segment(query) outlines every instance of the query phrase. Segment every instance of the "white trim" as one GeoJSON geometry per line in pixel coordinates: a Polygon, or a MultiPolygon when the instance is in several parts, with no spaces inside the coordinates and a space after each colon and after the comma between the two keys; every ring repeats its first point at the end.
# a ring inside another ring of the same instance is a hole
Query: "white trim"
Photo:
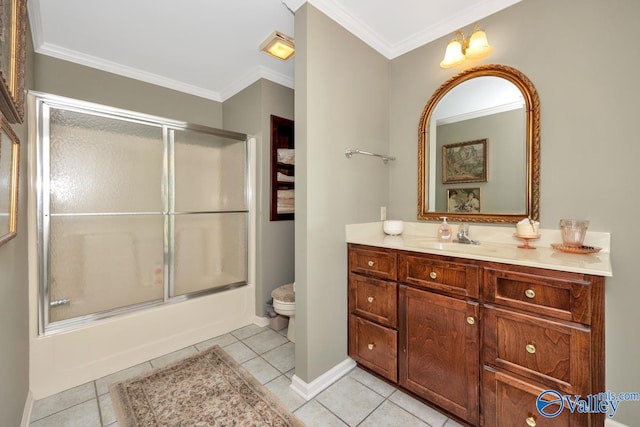
{"type": "Polygon", "coordinates": [[[34,402],[32,394],[30,390],[27,395],[23,411],[23,414],[20,426],[23,427],[28,427],[30,424],[33,407],[34,402]]]}
{"type": "Polygon", "coordinates": [[[305,382],[296,375],[292,376],[292,381],[290,387],[299,395],[308,401],[345,375],[356,366],[356,362],[352,358],[348,358],[309,383],[305,382]]]}
{"type": "Polygon", "coordinates": [[[605,427],[631,427],[616,421],[609,418],[606,418],[605,421],[605,427]]]}
{"type": "Polygon", "coordinates": [[[469,112],[443,118],[437,119],[436,122],[438,126],[441,125],[457,122],[500,113],[509,111],[514,110],[519,108],[523,108],[523,103],[520,101],[515,101],[510,103],[479,110],[469,112]]]}
{"type": "Polygon", "coordinates": [[[416,48],[428,43],[497,12],[503,9],[521,1],[522,0],[484,0],[476,2],[473,6],[465,9],[459,13],[424,30],[416,33],[396,43],[391,43],[363,22],[357,19],[342,6],[340,2],[333,0],[308,0],[308,2],[388,59],[393,59],[416,48]]]}
{"type": "Polygon", "coordinates": [[[252,323],[260,327],[265,327],[270,325],[270,323],[269,319],[265,317],[255,316],[254,317],[252,323]]]}
{"type": "Polygon", "coordinates": [[[100,58],[48,43],[43,43],[34,46],[36,53],[50,56],[67,61],[119,75],[175,90],[185,93],[216,101],[222,102],[222,98],[218,92],[208,90],[176,80],[167,78],[159,75],[100,58]]]}
{"type": "Polygon", "coordinates": [[[294,89],[294,79],[284,74],[275,71],[269,68],[262,66],[258,66],[227,86],[220,93],[220,99],[223,101],[233,96],[260,79],[263,78],[291,89],[294,89]]]}

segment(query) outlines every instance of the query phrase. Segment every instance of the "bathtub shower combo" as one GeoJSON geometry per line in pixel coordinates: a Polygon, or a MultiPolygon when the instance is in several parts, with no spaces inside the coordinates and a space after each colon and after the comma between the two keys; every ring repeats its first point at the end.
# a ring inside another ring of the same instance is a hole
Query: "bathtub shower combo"
{"type": "Polygon", "coordinates": [[[247,284],[249,202],[248,147],[245,135],[40,93],[30,93],[30,101],[35,113],[36,151],[31,167],[35,170],[37,218],[39,334],[46,334],[76,328],[107,317],[235,288],[247,284]]]}

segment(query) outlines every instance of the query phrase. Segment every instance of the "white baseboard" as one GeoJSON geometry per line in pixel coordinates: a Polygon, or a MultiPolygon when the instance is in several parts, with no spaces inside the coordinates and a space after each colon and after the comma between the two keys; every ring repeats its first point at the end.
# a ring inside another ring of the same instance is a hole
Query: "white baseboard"
{"type": "Polygon", "coordinates": [[[270,323],[268,318],[264,317],[256,316],[254,316],[252,323],[260,327],[270,326],[269,325],[270,323]]]}
{"type": "Polygon", "coordinates": [[[30,390],[27,396],[24,407],[23,414],[21,422],[21,427],[28,427],[30,424],[30,420],[34,402],[32,394],[30,390]]]}
{"type": "Polygon", "coordinates": [[[307,401],[310,400],[350,371],[356,366],[356,362],[352,358],[348,358],[343,361],[308,384],[298,377],[299,376],[294,375],[290,386],[293,390],[307,401]]]}
{"type": "Polygon", "coordinates": [[[630,427],[626,425],[608,418],[606,418],[605,421],[605,427],[630,427]]]}

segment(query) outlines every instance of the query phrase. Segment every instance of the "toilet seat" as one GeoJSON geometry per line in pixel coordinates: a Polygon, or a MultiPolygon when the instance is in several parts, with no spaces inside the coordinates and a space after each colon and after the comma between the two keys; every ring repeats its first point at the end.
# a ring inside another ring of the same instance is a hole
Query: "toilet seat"
{"type": "Polygon", "coordinates": [[[286,284],[279,287],[275,289],[270,293],[275,302],[276,300],[285,303],[291,303],[295,304],[295,294],[293,286],[294,286],[292,282],[291,284],[286,284]]]}
{"type": "Polygon", "coordinates": [[[295,329],[294,325],[295,315],[295,300],[294,283],[283,285],[273,290],[271,293],[273,300],[273,307],[276,313],[289,317],[289,323],[287,337],[291,342],[295,342],[295,337],[294,333],[295,329]]]}

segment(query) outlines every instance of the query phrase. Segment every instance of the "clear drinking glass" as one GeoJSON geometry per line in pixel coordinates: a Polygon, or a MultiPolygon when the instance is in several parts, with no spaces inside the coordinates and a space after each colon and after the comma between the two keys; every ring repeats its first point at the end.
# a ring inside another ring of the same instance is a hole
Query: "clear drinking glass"
{"type": "Polygon", "coordinates": [[[564,246],[575,247],[580,247],[583,243],[589,223],[587,220],[567,219],[560,219],[560,225],[562,238],[564,246]]]}

